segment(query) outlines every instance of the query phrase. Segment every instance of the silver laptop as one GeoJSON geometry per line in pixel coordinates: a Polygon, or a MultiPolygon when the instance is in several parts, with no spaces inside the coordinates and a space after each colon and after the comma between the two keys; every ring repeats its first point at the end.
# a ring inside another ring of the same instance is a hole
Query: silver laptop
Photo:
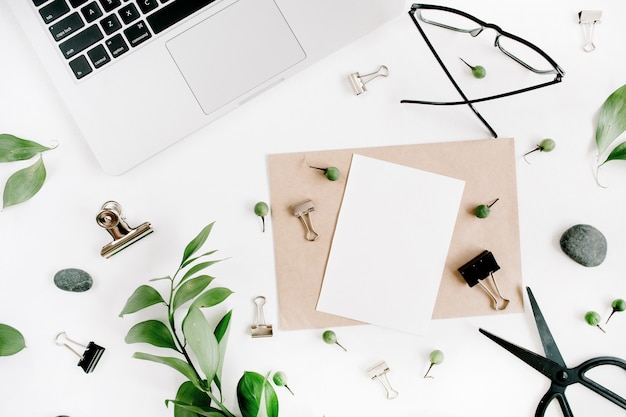
{"type": "Polygon", "coordinates": [[[293,74],[402,13],[404,0],[48,0],[6,0],[37,52],[103,170],[111,175],[124,172],[293,74]]]}

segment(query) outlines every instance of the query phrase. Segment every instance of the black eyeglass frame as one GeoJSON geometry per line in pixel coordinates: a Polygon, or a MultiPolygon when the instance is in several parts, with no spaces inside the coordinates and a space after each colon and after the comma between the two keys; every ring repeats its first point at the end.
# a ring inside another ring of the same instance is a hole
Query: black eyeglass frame
{"type": "Polygon", "coordinates": [[[448,105],[459,105],[466,104],[489,130],[492,135],[497,138],[497,134],[485,119],[477,111],[472,104],[510,96],[534,90],[561,82],[565,72],[554,60],[538,47],[524,39],[503,30],[497,25],[485,22],[465,12],[449,7],[427,4],[414,3],[408,13],[429,48],[448,78],[462,98],[462,101],[448,102],[439,102],[403,99],[400,103],[407,104],[448,105]],[[475,30],[464,30],[435,22],[419,17],[424,23],[431,24],[451,30],[470,34],[470,36],[475,37],[487,28],[494,30],[497,34],[494,45],[507,56],[534,73],[543,74],[554,73],[556,78],[547,82],[503,93],[476,99],[468,99],[445,65],[419,23],[416,14],[420,9],[431,10],[439,10],[457,14],[474,22],[480,27],[475,30]],[[554,70],[537,70],[506,50],[498,43],[501,36],[510,38],[530,48],[539,54],[552,66],[554,70]]]}

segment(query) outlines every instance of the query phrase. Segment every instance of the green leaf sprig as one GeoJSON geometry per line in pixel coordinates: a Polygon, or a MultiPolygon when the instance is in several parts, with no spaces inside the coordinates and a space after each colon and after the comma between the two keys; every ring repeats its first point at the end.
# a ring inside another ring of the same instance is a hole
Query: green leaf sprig
{"type": "Polygon", "coordinates": [[[626,84],[616,90],[605,100],[600,109],[595,134],[595,139],[597,150],[596,182],[600,185],[598,178],[599,168],[608,162],[614,160],[626,160],[626,141],[619,144],[613,148],[605,158],[603,162],[600,162],[609,148],[615,141],[626,129],[626,84]]]}
{"type": "Polygon", "coordinates": [[[47,147],[32,141],[19,138],[13,135],[7,134],[0,134],[0,162],[11,162],[28,160],[38,155],[40,157],[30,166],[17,171],[10,176],[5,185],[3,195],[3,208],[5,208],[25,202],[34,196],[42,187],[45,181],[47,175],[41,154],[56,147],[47,147]]]}
{"type": "MultiPolygon", "coordinates": [[[[206,260],[217,251],[210,251],[197,255],[211,233],[214,223],[210,223],[186,246],[180,265],[174,275],[151,280],[169,282],[169,288],[165,297],[152,285],[140,285],[127,300],[121,312],[120,317],[154,306],[164,307],[164,319],[151,319],[135,324],[128,332],[125,338],[126,343],[145,343],[155,347],[169,350],[174,356],[137,352],[132,357],[166,365],[178,371],[187,379],[179,388],[175,400],[166,400],[166,405],[173,404],[175,417],[195,417],[199,416],[220,417],[235,417],[234,413],[227,408],[222,401],[222,385],[221,376],[232,310],[223,315],[215,327],[210,324],[202,310],[219,305],[233,293],[230,289],[222,287],[210,287],[215,278],[204,273],[205,269],[222,260],[206,260]]],[[[238,403],[243,417],[257,417],[261,408],[261,399],[265,402],[266,417],[278,417],[278,400],[273,388],[266,377],[254,372],[245,372],[237,386],[238,403]]]]}

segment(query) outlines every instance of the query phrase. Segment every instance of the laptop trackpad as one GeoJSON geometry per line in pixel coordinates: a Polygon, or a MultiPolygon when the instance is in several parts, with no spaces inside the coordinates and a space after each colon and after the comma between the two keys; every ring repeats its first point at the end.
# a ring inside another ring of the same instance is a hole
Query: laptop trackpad
{"type": "Polygon", "coordinates": [[[257,87],[281,72],[305,58],[305,53],[273,0],[239,0],[167,42],[166,46],[204,112],[209,114],[257,87]]]}

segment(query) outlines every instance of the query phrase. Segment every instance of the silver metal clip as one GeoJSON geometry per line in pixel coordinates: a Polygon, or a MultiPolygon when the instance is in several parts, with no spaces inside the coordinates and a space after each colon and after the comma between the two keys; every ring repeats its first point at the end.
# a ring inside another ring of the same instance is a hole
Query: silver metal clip
{"type": "Polygon", "coordinates": [[[362,75],[358,72],[353,73],[349,75],[349,77],[352,86],[356,94],[359,95],[366,91],[367,91],[366,84],[375,78],[380,76],[387,77],[389,73],[388,69],[385,65],[381,65],[377,71],[370,73],[362,75]]]}
{"type": "Polygon", "coordinates": [[[264,315],[263,310],[263,306],[267,300],[262,296],[258,296],[253,300],[257,307],[257,313],[256,324],[251,326],[251,334],[253,338],[262,337],[269,337],[273,335],[273,330],[271,325],[266,324],[264,315]]]}
{"type": "Polygon", "coordinates": [[[369,377],[373,380],[378,380],[386,391],[386,398],[390,400],[395,398],[400,394],[392,388],[390,384],[388,379],[387,374],[390,370],[388,366],[385,361],[381,361],[367,370],[369,377]]]}
{"type": "Polygon", "coordinates": [[[82,368],[86,374],[93,371],[98,363],[105,349],[91,341],[87,346],[86,346],[68,338],[65,332],[60,332],[55,339],[55,343],[60,346],[64,346],[77,355],[80,359],[77,365],[82,368]],[[82,354],[70,346],[67,342],[69,342],[85,349],[84,353],[82,354]]]}
{"type": "Polygon", "coordinates": [[[131,228],[126,222],[124,217],[122,217],[122,210],[120,204],[114,201],[108,201],[102,206],[101,210],[96,217],[96,220],[99,225],[107,230],[114,240],[102,248],[101,253],[103,257],[108,258],[153,232],[150,222],[146,222],[135,228],[131,228]]]}
{"type": "Polygon", "coordinates": [[[305,237],[308,241],[315,241],[320,235],[314,230],[310,215],[311,212],[314,211],[314,206],[311,200],[307,200],[300,203],[291,206],[294,216],[298,217],[301,221],[304,227],[306,232],[305,237]]]}
{"type": "Polygon", "coordinates": [[[593,35],[595,24],[601,22],[602,12],[601,10],[583,10],[578,13],[579,22],[583,27],[585,39],[585,44],[583,45],[583,49],[586,53],[595,50],[595,46],[593,42],[593,35]]]}

